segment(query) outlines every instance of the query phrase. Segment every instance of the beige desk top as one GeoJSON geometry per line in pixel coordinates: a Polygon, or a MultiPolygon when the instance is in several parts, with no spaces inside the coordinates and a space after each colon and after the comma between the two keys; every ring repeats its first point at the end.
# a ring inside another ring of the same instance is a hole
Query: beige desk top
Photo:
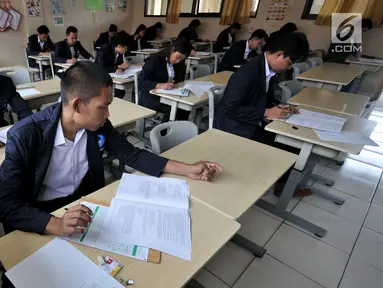
{"type": "Polygon", "coordinates": [[[49,60],[50,58],[50,56],[44,55],[29,55],[28,57],[32,59],[39,60],[49,60]]]}
{"type": "Polygon", "coordinates": [[[367,68],[360,66],[351,66],[343,64],[334,63],[326,62],[321,65],[314,67],[297,76],[297,79],[302,80],[307,80],[319,82],[328,83],[339,85],[347,85],[353,80],[364,72],[367,68]]]}
{"type": "Polygon", "coordinates": [[[74,65],[70,63],[55,63],[55,66],[57,66],[64,69],[67,69],[71,67],[71,65],[74,65]]]}
{"type": "MultiPolygon", "coordinates": [[[[97,256],[102,255],[110,255],[125,266],[117,275],[116,278],[133,279],[135,282],[134,287],[141,288],[177,288],[181,287],[189,281],[198,270],[204,266],[207,262],[240,228],[240,224],[234,221],[228,217],[204,204],[195,198],[191,198],[190,206],[192,237],[192,261],[187,261],[162,253],[161,264],[156,264],[140,261],[127,257],[111,253],[72,243],[77,248],[94,262],[97,263],[97,256]]],[[[17,231],[0,238],[0,250],[1,260],[8,271],[11,268],[54,238],[51,236],[43,236],[36,234],[17,231]]],[[[93,199],[108,201],[115,195],[119,182],[115,182],[96,192],[87,196],[93,199]]],[[[60,216],[65,212],[63,208],[53,214],[60,216]]]]}
{"type": "MultiPolygon", "coordinates": [[[[163,153],[163,156],[176,160],[188,163],[194,163],[201,160],[208,160],[217,162],[224,168],[223,172],[219,172],[214,181],[210,183],[194,181],[188,181],[191,188],[190,192],[192,196],[213,207],[232,218],[237,219],[244,213],[296,162],[298,156],[263,144],[214,129],[211,129],[206,132],[195,137],[163,153]]],[[[165,175],[168,177],[178,177],[176,176],[165,175]]]]}
{"type": "Polygon", "coordinates": [[[38,90],[40,93],[23,97],[23,99],[27,101],[32,99],[51,95],[60,93],[61,90],[60,85],[60,79],[49,79],[51,80],[47,80],[35,82],[32,83],[34,89],[38,90]]]}
{"type": "Polygon", "coordinates": [[[192,45],[195,46],[201,46],[210,45],[211,42],[193,42],[192,45]]]}
{"type": "Polygon", "coordinates": [[[160,51],[162,49],[156,49],[153,48],[149,49],[145,49],[133,51],[130,52],[133,53],[146,55],[149,55],[154,54],[160,51]]]}
{"type": "MultiPolygon", "coordinates": [[[[268,125],[264,128],[268,131],[296,139],[306,142],[315,144],[342,152],[354,154],[359,154],[364,146],[337,142],[322,141],[311,128],[300,127],[297,131],[291,127],[295,125],[293,125],[280,121],[274,121],[268,125]]],[[[335,116],[346,118],[347,120],[342,130],[342,131],[359,132],[364,134],[370,136],[372,132],[376,125],[376,122],[354,116],[332,111],[322,109],[318,108],[301,105],[299,108],[303,108],[309,110],[335,116]]]]}
{"type": "MultiPolygon", "coordinates": [[[[192,93],[188,94],[190,95],[186,97],[181,97],[174,95],[164,94],[160,93],[156,93],[156,89],[150,91],[150,93],[155,95],[182,103],[193,106],[206,101],[208,100],[208,94],[206,93],[200,98],[199,98],[192,93]]],[[[228,82],[233,72],[229,71],[223,71],[218,73],[210,75],[195,79],[195,81],[207,81],[215,83],[217,85],[227,85],[228,82]]],[[[182,87],[185,85],[184,82],[177,83],[176,87],[182,87]]]]}
{"type": "Polygon", "coordinates": [[[153,44],[162,44],[171,42],[171,40],[169,39],[157,39],[159,40],[154,40],[148,41],[146,42],[153,44]]]}
{"type": "Polygon", "coordinates": [[[187,58],[190,60],[204,60],[208,59],[215,58],[215,54],[211,53],[208,55],[200,55],[192,54],[187,58]]]}
{"type": "Polygon", "coordinates": [[[346,60],[347,63],[357,64],[361,65],[376,66],[380,67],[383,66],[383,62],[378,62],[373,60],[375,59],[370,59],[362,58],[364,59],[352,57],[348,57],[346,60]]]}
{"type": "Polygon", "coordinates": [[[364,110],[369,101],[370,97],[362,95],[348,93],[335,91],[332,91],[325,89],[309,87],[304,89],[300,92],[288,100],[288,103],[298,105],[302,105],[321,108],[327,110],[358,116],[360,116],[364,110]]]}

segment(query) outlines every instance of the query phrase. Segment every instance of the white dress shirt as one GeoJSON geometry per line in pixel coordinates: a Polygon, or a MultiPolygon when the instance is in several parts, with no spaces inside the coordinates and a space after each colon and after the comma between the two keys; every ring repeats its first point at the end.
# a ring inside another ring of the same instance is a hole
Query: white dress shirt
{"type": "Polygon", "coordinates": [[[175,76],[175,73],[173,65],[169,63],[167,63],[167,68],[169,80],[173,80],[175,76]]]}
{"type": "Polygon", "coordinates": [[[75,51],[73,46],[70,46],[70,50],[72,57],[73,58],[75,54],[75,51]]]}
{"type": "Polygon", "coordinates": [[[265,61],[265,67],[266,83],[266,92],[268,92],[270,80],[276,73],[270,69],[269,65],[267,61],[266,53],[264,53],[265,61]]]}
{"type": "Polygon", "coordinates": [[[38,42],[40,46],[40,47],[42,51],[45,43],[44,41],[43,41],[38,37],[38,42]]]}
{"type": "Polygon", "coordinates": [[[249,41],[246,41],[246,47],[244,55],[244,59],[247,59],[249,54],[251,51],[251,49],[249,47],[249,41]]]}
{"type": "Polygon", "coordinates": [[[79,130],[76,134],[74,142],[71,141],[65,138],[62,129],[61,120],[59,120],[56,133],[53,150],[48,168],[43,182],[42,189],[38,197],[38,201],[45,201],[68,196],[74,193],[81,183],[88,170],[88,161],[86,149],[87,143],[87,134],[85,129],[79,130]]]}
{"type": "Polygon", "coordinates": [[[232,40],[233,41],[231,33],[228,33],[228,43],[231,44],[232,44],[232,40]]]}

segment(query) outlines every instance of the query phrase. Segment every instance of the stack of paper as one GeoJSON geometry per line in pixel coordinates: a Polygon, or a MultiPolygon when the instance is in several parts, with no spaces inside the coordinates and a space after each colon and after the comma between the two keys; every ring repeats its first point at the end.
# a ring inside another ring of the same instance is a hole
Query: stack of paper
{"type": "Polygon", "coordinates": [[[114,78],[119,78],[126,79],[130,77],[133,77],[135,73],[142,70],[142,66],[132,66],[125,70],[123,74],[111,73],[110,74],[111,77],[114,78]]]}
{"type": "Polygon", "coordinates": [[[200,56],[208,56],[212,54],[209,52],[204,52],[198,51],[196,52],[194,52],[196,53],[191,55],[193,56],[195,55],[200,56]]]}
{"type": "Polygon", "coordinates": [[[144,52],[157,52],[161,50],[162,49],[152,48],[146,48],[139,51],[144,52]]]}
{"type": "Polygon", "coordinates": [[[23,98],[27,96],[33,95],[40,94],[40,91],[37,90],[33,88],[28,88],[30,89],[20,89],[16,91],[20,94],[20,96],[23,98]]]}
{"type": "Polygon", "coordinates": [[[377,143],[372,140],[367,136],[361,133],[355,132],[343,131],[340,133],[333,133],[324,131],[314,130],[314,131],[320,139],[324,141],[337,142],[353,144],[357,145],[378,146],[379,146],[377,143]]]}
{"type": "Polygon", "coordinates": [[[176,88],[171,90],[161,89],[157,89],[156,92],[157,93],[173,95],[182,97],[186,97],[189,96],[190,91],[182,88],[176,88]]]}
{"type": "Polygon", "coordinates": [[[211,88],[215,86],[213,82],[193,81],[185,81],[185,84],[183,88],[176,88],[171,90],[157,89],[157,93],[161,93],[166,94],[181,96],[188,96],[190,91],[191,92],[199,98],[203,96],[205,92],[206,92],[211,88]]]}
{"type": "Polygon", "coordinates": [[[50,287],[63,288],[93,288],[98,287],[119,288],[123,288],[124,286],[103,270],[99,268],[96,264],[84,255],[67,241],[56,238],[28,257],[7,272],[6,275],[15,287],[20,288],[46,288],[50,287]]]}
{"type": "Polygon", "coordinates": [[[0,130],[0,142],[4,143],[5,145],[7,141],[7,136],[8,130],[13,126],[10,126],[6,128],[0,130]]]}
{"type": "Polygon", "coordinates": [[[315,112],[308,110],[304,109],[300,109],[298,114],[290,115],[284,122],[295,125],[300,126],[306,127],[318,130],[331,132],[336,133],[340,133],[347,119],[326,114],[315,112]]]}
{"type": "Polygon", "coordinates": [[[158,250],[190,261],[192,248],[191,239],[189,207],[189,187],[184,180],[165,178],[157,178],[124,174],[121,180],[116,196],[112,201],[103,229],[99,236],[103,241],[107,242],[116,240],[121,243],[137,244],[146,247],[158,250]]]}

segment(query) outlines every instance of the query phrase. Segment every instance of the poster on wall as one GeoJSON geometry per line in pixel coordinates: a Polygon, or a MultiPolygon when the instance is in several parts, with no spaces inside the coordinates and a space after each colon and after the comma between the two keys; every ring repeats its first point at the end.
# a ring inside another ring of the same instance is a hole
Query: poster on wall
{"type": "Polygon", "coordinates": [[[91,23],[93,24],[97,24],[97,12],[95,11],[91,11],[91,23]]]}
{"type": "Polygon", "coordinates": [[[103,5],[103,0],[86,0],[86,9],[89,10],[102,10],[104,8],[103,5]]]}
{"type": "Polygon", "coordinates": [[[71,9],[75,8],[77,5],[77,0],[72,0],[70,1],[71,7],[71,9]]]}
{"type": "Polygon", "coordinates": [[[62,16],[53,16],[53,22],[54,26],[57,26],[64,27],[64,17],[62,16]]]}
{"type": "Polygon", "coordinates": [[[65,14],[65,10],[63,0],[50,0],[51,2],[51,14],[54,15],[61,14],[65,14]]]}
{"type": "Polygon", "coordinates": [[[125,11],[126,11],[127,5],[127,0],[119,0],[119,9],[125,11]]]}
{"type": "Polygon", "coordinates": [[[271,0],[269,6],[266,20],[269,20],[284,21],[288,6],[292,3],[294,3],[290,0],[271,0]]]}
{"type": "Polygon", "coordinates": [[[42,11],[41,0],[26,0],[26,4],[28,16],[33,17],[41,17],[42,15],[42,11]]]}
{"type": "Polygon", "coordinates": [[[115,10],[115,1],[113,0],[104,0],[104,8],[106,12],[114,12],[115,10]]]}

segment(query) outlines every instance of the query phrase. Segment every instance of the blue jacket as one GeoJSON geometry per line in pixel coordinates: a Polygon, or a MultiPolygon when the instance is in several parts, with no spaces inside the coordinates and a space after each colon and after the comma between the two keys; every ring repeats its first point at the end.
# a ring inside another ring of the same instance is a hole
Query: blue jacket
{"type": "MultiPolygon", "coordinates": [[[[6,152],[5,159],[0,168],[0,222],[15,229],[30,232],[43,233],[52,214],[41,211],[34,207],[41,189],[51,158],[58,122],[61,116],[62,104],[55,104],[20,121],[11,128],[7,136],[6,152]]],[[[93,192],[105,186],[104,171],[101,148],[114,154],[128,165],[146,174],[159,177],[168,160],[144,150],[136,148],[119,135],[108,119],[104,126],[94,132],[87,130],[87,152],[89,167],[88,172],[90,179],[87,191],[93,192]],[[99,147],[99,140],[100,136],[105,139],[104,147],[99,147]]]]}

